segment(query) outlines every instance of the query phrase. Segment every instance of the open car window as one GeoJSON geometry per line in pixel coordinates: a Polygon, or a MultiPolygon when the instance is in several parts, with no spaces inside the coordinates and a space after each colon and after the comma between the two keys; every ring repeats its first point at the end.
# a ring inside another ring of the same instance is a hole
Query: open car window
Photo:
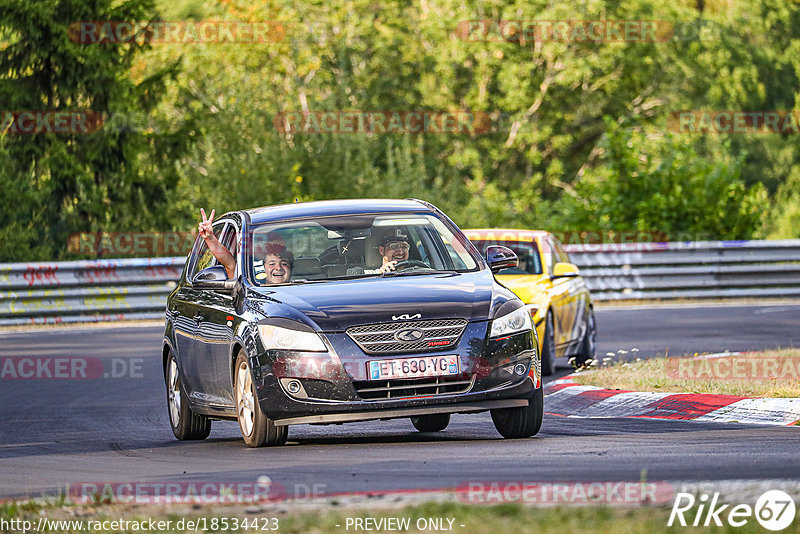
{"type": "MultiPolygon", "coordinates": [[[[195,275],[204,269],[218,263],[216,259],[211,252],[203,239],[198,236],[199,246],[197,254],[197,259],[188,274],[188,279],[193,279],[195,275]]],[[[223,241],[227,232],[228,225],[226,221],[219,221],[212,226],[214,235],[218,240],[223,241]]]]}
{"type": "Polygon", "coordinates": [[[404,236],[408,245],[408,256],[392,275],[422,274],[446,271],[464,272],[478,270],[480,261],[470,253],[464,236],[454,233],[442,220],[430,213],[413,213],[324,217],[262,224],[250,228],[244,255],[249,279],[257,285],[275,285],[268,281],[265,264],[266,256],[277,254],[292,262],[290,279],[284,283],[321,282],[378,275],[374,272],[382,266],[382,258],[378,248],[386,234],[404,236]]]}

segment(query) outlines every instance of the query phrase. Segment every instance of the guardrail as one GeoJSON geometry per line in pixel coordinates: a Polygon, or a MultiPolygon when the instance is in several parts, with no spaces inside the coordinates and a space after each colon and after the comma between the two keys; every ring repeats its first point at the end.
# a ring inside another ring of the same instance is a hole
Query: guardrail
{"type": "Polygon", "coordinates": [[[165,300],[182,273],[185,257],[166,258],[77,261],[50,263],[17,263],[0,265],[0,325],[44,324],[55,323],[107,321],[130,319],[164,319],[165,300]]]}
{"type": "MultiPolygon", "coordinates": [[[[592,292],[593,300],[600,301],[687,298],[800,297],[800,240],[736,241],[570,245],[566,247],[592,292]]],[[[103,260],[48,263],[17,263],[0,265],[0,325],[10,325],[108,321],[127,319],[163,319],[166,298],[182,271],[185,257],[103,260]]]]}
{"type": "Polygon", "coordinates": [[[616,300],[730,298],[753,297],[800,297],[800,240],[775,240],[771,241],[731,241],[574,245],[565,247],[590,288],[594,300],[601,301],[616,300]]]}

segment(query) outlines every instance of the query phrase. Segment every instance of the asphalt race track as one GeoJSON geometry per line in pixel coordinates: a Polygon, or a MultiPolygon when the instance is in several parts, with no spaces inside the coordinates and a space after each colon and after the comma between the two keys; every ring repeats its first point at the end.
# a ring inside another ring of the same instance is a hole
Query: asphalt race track
{"type": "MultiPolygon", "coordinates": [[[[94,379],[1,379],[0,391],[0,497],[53,494],[73,482],[252,482],[264,474],[288,488],[316,485],[321,493],[456,487],[472,481],[639,481],[644,472],[650,481],[715,481],[745,479],[799,479],[800,428],[624,419],[571,419],[546,416],[539,436],[526,440],[502,440],[494,429],[489,414],[454,416],[447,430],[434,434],[418,434],[407,419],[337,426],[297,426],[290,429],[288,445],[278,448],[246,449],[235,422],[215,422],[209,439],[203,442],[177,442],[169,429],[159,358],[161,327],[122,326],[109,328],[61,329],[0,334],[0,356],[68,356],[100,359],[106,369],[94,379]]],[[[637,350],[640,355],[749,350],[778,347],[800,347],[800,304],[730,306],[606,308],[597,311],[600,353],[637,350]]]]}

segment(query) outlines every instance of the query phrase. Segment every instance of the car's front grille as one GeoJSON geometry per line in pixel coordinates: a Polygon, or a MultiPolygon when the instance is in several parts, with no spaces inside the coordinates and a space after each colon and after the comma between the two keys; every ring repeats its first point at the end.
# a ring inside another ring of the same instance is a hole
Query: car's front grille
{"type": "Polygon", "coordinates": [[[465,379],[462,374],[460,377],[436,377],[421,379],[409,379],[362,381],[355,381],[354,386],[358,395],[364,400],[379,400],[415,397],[424,397],[465,393],[471,389],[474,379],[465,379]]]}
{"type": "Polygon", "coordinates": [[[346,330],[347,334],[353,339],[366,354],[392,354],[429,351],[450,349],[456,345],[466,326],[467,321],[463,319],[442,319],[440,320],[413,321],[356,326],[346,330]],[[408,340],[403,340],[402,334],[410,331],[416,331],[407,336],[408,340]],[[417,339],[413,339],[416,335],[421,335],[417,339]]]}

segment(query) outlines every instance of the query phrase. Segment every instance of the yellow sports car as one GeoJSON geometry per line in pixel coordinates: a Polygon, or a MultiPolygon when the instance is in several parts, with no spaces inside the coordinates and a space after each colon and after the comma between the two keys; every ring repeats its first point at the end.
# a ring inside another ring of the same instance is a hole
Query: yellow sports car
{"type": "Polygon", "coordinates": [[[520,297],[529,309],[539,337],[543,375],[551,375],[555,370],[557,357],[574,357],[576,364],[581,365],[588,359],[596,357],[596,325],[589,291],[576,266],[570,260],[558,239],[549,232],[536,230],[492,229],[470,229],[463,232],[483,254],[489,245],[502,245],[514,251],[520,259],[518,267],[501,270],[496,277],[498,281],[510,289],[520,297]]]}

